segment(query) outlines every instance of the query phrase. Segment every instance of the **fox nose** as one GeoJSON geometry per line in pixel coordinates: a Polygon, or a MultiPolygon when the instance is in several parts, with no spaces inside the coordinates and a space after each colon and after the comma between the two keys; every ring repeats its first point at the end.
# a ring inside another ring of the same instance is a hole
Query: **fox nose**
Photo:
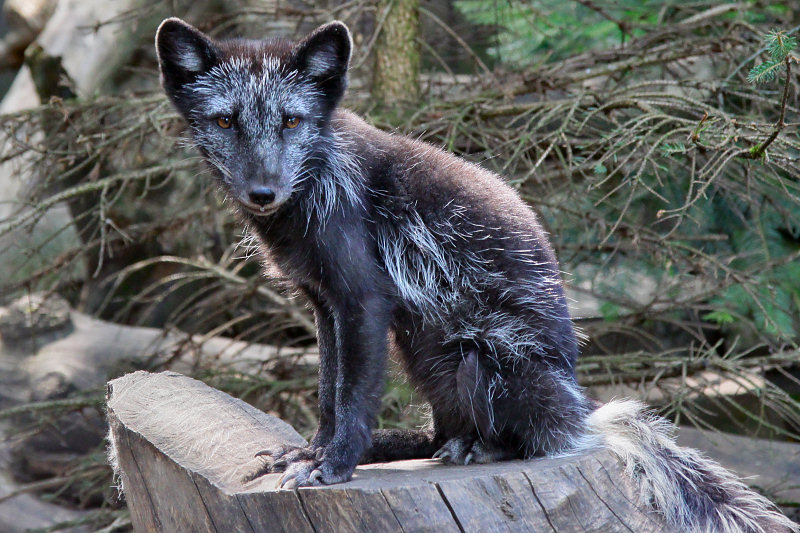
{"type": "Polygon", "coordinates": [[[275,198],[275,192],[269,187],[262,186],[256,188],[252,190],[248,193],[249,199],[254,203],[261,207],[265,207],[273,202],[275,198]]]}

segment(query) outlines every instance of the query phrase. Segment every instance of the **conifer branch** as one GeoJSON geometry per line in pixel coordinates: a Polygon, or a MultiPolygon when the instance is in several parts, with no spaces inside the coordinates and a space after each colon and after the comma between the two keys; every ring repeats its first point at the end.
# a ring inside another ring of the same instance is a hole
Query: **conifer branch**
{"type": "Polygon", "coordinates": [[[774,78],[781,65],[785,67],[785,78],[779,118],[769,137],[763,142],[745,152],[741,155],[748,159],[759,159],[764,156],[767,148],[773,143],[785,126],[785,116],[791,76],[791,62],[793,58],[791,52],[797,47],[797,42],[794,37],[786,35],[784,31],[773,30],[765,36],[765,40],[772,60],[752,68],[747,78],[750,83],[757,83],[770,81],[774,78]]]}

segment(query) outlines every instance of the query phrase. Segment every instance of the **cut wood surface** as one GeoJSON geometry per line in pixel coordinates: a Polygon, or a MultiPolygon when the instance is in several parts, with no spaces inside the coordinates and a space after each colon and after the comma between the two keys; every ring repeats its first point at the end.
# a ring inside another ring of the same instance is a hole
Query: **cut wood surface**
{"type": "Polygon", "coordinates": [[[446,466],[437,460],[416,460],[358,466],[351,482],[330,486],[284,490],[275,488],[279,474],[269,474],[245,483],[246,475],[256,470],[265,459],[254,457],[258,450],[283,445],[305,445],[305,441],[287,424],[203,383],[173,372],[155,374],[139,371],[111,381],[108,387],[108,412],[113,450],[135,531],[206,531],[367,532],[412,531],[451,532],[582,531],[643,533],[666,530],[660,518],[637,499],[637,492],[616,458],[603,449],[568,458],[505,462],[485,465],[446,466]]]}

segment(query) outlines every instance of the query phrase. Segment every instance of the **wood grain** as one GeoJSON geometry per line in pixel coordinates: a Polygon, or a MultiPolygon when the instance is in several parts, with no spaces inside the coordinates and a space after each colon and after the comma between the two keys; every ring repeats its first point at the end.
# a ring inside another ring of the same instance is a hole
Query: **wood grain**
{"type": "Polygon", "coordinates": [[[330,486],[284,490],[276,489],[277,474],[269,474],[248,482],[245,476],[261,467],[263,459],[254,457],[257,451],[279,445],[305,445],[305,441],[287,424],[194,379],[171,372],[155,374],[140,371],[109,382],[108,409],[112,443],[135,531],[257,532],[268,531],[303,532],[551,532],[592,531],[632,533],[665,531],[661,518],[636,499],[637,492],[616,459],[603,449],[571,457],[515,461],[484,465],[446,466],[437,460],[416,460],[358,466],[351,482],[330,486]]]}

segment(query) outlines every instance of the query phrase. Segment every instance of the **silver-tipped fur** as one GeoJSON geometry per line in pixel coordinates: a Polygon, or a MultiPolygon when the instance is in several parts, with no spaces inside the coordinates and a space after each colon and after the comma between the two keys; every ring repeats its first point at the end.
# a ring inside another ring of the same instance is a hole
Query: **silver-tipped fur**
{"type": "Polygon", "coordinates": [[[640,483],[643,499],[664,514],[672,532],[750,532],[799,531],[765,498],[751,491],[732,474],[694,450],[679,448],[671,435],[672,426],[636,401],[614,401],[595,410],[574,376],[580,344],[569,315],[556,256],[534,212],[502,178],[425,143],[381,131],[337,106],[345,92],[352,41],[348,29],[338,21],[321,27],[297,44],[283,39],[215,41],[178,19],[169,19],[160,26],[156,43],[164,90],[191,127],[192,138],[217,175],[222,190],[238,209],[264,255],[313,306],[320,343],[320,426],[308,449],[272,453],[272,460],[286,470],[283,479],[298,486],[347,481],[364,453],[389,460],[436,455],[452,463],[572,453],[603,444],[622,457],[629,474],[640,483]],[[380,450],[371,439],[384,379],[385,360],[390,349],[404,364],[412,383],[430,404],[434,432],[380,437],[380,450]],[[272,194],[260,204],[252,194],[265,189],[272,194]]]}
{"type": "Polygon", "coordinates": [[[677,446],[673,434],[674,426],[667,420],[650,412],[643,403],[633,400],[614,400],[597,409],[588,418],[589,435],[581,448],[602,444],[621,458],[628,473],[640,486],[642,500],[651,503],[665,518],[674,531],[693,533],[767,533],[800,531],[800,527],[785,516],[767,499],[749,488],[732,473],[694,449],[677,446]]]}

